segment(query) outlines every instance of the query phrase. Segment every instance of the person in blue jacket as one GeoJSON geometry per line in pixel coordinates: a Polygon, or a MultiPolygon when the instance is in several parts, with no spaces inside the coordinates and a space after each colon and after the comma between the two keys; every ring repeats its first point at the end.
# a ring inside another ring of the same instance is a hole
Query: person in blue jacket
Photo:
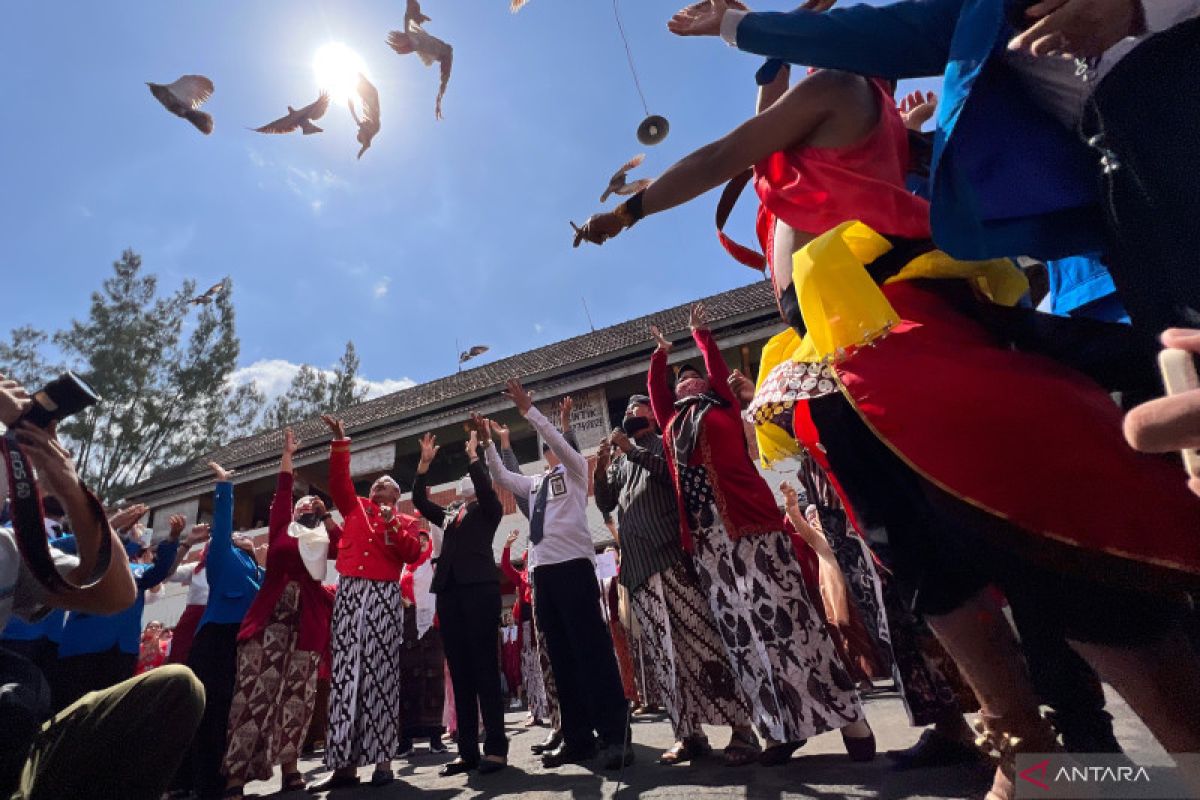
{"type": "MultiPolygon", "coordinates": [[[[226,780],[220,769],[226,748],[227,724],[235,687],[237,668],[237,637],[243,618],[262,585],[264,572],[255,557],[253,543],[249,538],[233,536],[233,484],[229,479],[230,473],[214,462],[208,465],[217,478],[206,566],[209,585],[208,604],[198,626],[188,663],[205,688],[206,707],[192,747],[172,784],[173,792],[185,797],[191,790],[201,798],[219,798],[225,796],[226,780]]],[[[241,796],[240,788],[233,796],[241,796]]]]}
{"type": "Polygon", "coordinates": [[[1149,338],[1168,327],[1200,322],[1200,279],[1185,232],[1200,214],[1200,194],[1193,183],[1198,154],[1193,134],[1200,121],[1200,88],[1184,77],[1200,44],[1199,0],[1079,0],[1031,5],[1031,0],[903,0],[882,6],[856,5],[822,13],[834,0],[811,0],[794,12],[750,13],[736,0],[702,0],[675,15],[668,27],[679,35],[720,35],[740,50],[796,63],[894,79],[945,75],[930,170],[932,230],[937,246],[961,260],[1026,255],[1043,261],[1103,250],[1115,254],[1108,266],[1134,323],[1149,338]],[[1139,226],[1121,223],[1135,213],[1139,226]]]}
{"type": "MultiPolygon", "coordinates": [[[[74,611],[67,616],[58,653],[59,658],[54,674],[54,702],[57,709],[64,708],[89,692],[105,689],[134,675],[139,648],[146,592],[162,583],[174,565],[181,535],[186,525],[184,516],[172,516],[168,537],[158,543],[152,563],[135,563],[132,558],[143,550],[137,543],[127,543],[127,552],[136,547],[138,552],[131,553],[130,569],[133,573],[137,590],[136,600],[130,608],[116,614],[103,615],[74,611]]],[[[74,536],[64,536],[55,540],[55,548],[71,554],[75,552],[74,536]]]]}

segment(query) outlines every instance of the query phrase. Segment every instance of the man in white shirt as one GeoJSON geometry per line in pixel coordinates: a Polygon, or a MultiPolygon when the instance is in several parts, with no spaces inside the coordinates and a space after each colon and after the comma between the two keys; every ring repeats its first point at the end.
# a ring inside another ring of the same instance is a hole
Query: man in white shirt
{"type": "Polygon", "coordinates": [[[532,403],[532,398],[516,379],[508,381],[506,395],[542,438],[547,469],[536,478],[506,469],[491,438],[491,425],[484,420],[478,426],[483,433],[487,465],[495,482],[517,496],[528,498],[530,511],[530,558],[536,620],[545,637],[558,688],[564,744],[542,757],[547,768],[591,760],[598,752],[593,732],[598,733],[603,746],[599,762],[604,769],[617,769],[632,762],[632,752],[628,747],[628,711],[609,630],[601,618],[598,586],[594,572],[594,548],[587,520],[589,464],[532,403]]]}

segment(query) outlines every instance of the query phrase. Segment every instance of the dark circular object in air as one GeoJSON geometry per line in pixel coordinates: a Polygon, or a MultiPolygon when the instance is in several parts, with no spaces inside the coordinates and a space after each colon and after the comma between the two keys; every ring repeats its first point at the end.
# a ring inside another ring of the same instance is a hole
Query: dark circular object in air
{"type": "Polygon", "coordinates": [[[660,115],[650,115],[641,122],[637,129],[637,138],[643,145],[656,145],[665,139],[669,131],[669,124],[666,118],[660,115]]]}

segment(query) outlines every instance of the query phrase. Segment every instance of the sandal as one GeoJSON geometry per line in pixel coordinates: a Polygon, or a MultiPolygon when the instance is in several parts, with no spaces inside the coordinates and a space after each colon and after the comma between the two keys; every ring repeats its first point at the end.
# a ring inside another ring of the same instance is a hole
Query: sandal
{"type": "Polygon", "coordinates": [[[282,777],[282,785],[280,791],[284,793],[300,791],[305,789],[305,781],[302,773],[296,772],[285,774],[282,777]]]}
{"type": "Polygon", "coordinates": [[[737,767],[750,765],[758,762],[762,752],[758,741],[752,734],[735,731],[729,743],[723,750],[724,762],[726,766],[737,767]]]}
{"type": "Polygon", "coordinates": [[[660,755],[658,763],[666,765],[673,765],[687,762],[710,755],[712,750],[706,741],[699,739],[686,739],[678,742],[672,747],[660,755]]]}
{"type": "Polygon", "coordinates": [[[806,740],[801,740],[797,742],[789,742],[770,746],[763,750],[759,758],[759,764],[763,766],[779,766],[787,763],[795,752],[806,743],[806,740]]]}

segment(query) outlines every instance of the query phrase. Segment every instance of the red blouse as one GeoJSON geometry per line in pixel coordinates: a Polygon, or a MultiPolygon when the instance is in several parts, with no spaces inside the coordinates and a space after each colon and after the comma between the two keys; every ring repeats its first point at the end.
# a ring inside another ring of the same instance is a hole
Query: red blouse
{"type": "Polygon", "coordinates": [[[384,520],[378,506],[369,499],[357,497],[350,474],[350,439],[333,440],[330,452],[330,491],[336,506],[343,517],[343,531],[338,549],[336,568],[341,576],[384,581],[398,582],[403,564],[415,561],[420,556],[419,525],[417,518],[396,512],[390,521],[384,520]]]}
{"type": "MultiPolygon", "coordinates": [[[[238,635],[238,641],[250,639],[265,629],[288,583],[297,581],[300,592],[300,621],[296,648],[301,651],[322,652],[329,642],[332,610],[332,599],[306,569],[299,553],[299,540],[287,533],[292,520],[293,475],[289,472],[280,472],[277,477],[277,485],[270,511],[268,537],[269,544],[262,586],[243,619],[238,635]]],[[[336,531],[330,535],[330,552],[337,547],[340,534],[336,531]]]]}
{"type": "Polygon", "coordinates": [[[519,571],[512,565],[510,555],[510,546],[503,549],[500,565],[501,570],[508,576],[516,588],[516,598],[512,609],[515,623],[519,626],[522,619],[521,611],[524,606],[532,609],[532,589],[528,577],[528,567],[519,571]]]}
{"type": "MultiPolygon", "coordinates": [[[[713,407],[704,415],[698,445],[692,452],[690,466],[705,466],[721,517],[729,536],[735,540],[747,535],[783,531],[784,523],[773,493],[750,459],[738,403],[728,386],[729,369],[710,330],[695,330],[692,334],[703,357],[712,392],[726,401],[727,407],[713,407]]],[[[648,387],[653,412],[664,436],[664,445],[676,490],[682,544],[687,551],[692,552],[692,543],[677,464],[674,459],[674,445],[671,424],[675,416],[674,393],[668,384],[667,354],[657,349],[651,358],[648,387]]]]}

